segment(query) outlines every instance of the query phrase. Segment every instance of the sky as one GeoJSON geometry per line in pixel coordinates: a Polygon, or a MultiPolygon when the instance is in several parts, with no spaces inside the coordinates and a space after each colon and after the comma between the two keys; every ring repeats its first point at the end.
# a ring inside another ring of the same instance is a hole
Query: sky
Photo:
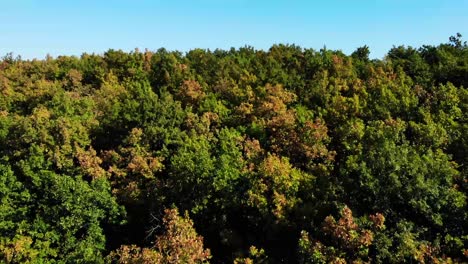
{"type": "Polygon", "coordinates": [[[259,49],[268,49],[274,44],[295,44],[305,48],[341,50],[347,54],[364,45],[369,46],[372,58],[383,58],[388,50],[395,46],[403,45],[417,47],[424,45],[435,45],[448,42],[448,38],[458,32],[468,39],[468,0],[376,0],[372,1],[358,0],[327,0],[323,1],[301,0],[172,0],[163,1],[153,0],[75,0],[0,0],[0,57],[10,52],[25,59],[43,58],[48,54],[53,56],[64,55],[80,55],[84,53],[103,53],[109,49],[119,49],[131,52],[134,48],[154,50],[163,47],[170,50],[188,51],[195,48],[219,49],[239,48],[247,45],[259,49]]]}

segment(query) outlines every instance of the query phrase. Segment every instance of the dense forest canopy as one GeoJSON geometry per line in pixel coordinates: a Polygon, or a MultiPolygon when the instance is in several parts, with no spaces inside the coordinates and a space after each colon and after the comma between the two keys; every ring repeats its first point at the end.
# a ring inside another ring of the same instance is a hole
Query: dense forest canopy
{"type": "Polygon", "coordinates": [[[0,260],[6,263],[368,263],[444,263],[468,261],[468,214],[467,205],[468,171],[468,47],[459,33],[444,44],[417,48],[402,46],[392,48],[383,60],[370,60],[368,46],[359,48],[349,56],[339,51],[306,49],[293,45],[274,45],[267,51],[247,47],[213,51],[197,49],[184,53],[166,50],[125,52],[110,50],[101,55],[63,56],[41,60],[23,60],[7,54],[0,63],[0,260]]]}

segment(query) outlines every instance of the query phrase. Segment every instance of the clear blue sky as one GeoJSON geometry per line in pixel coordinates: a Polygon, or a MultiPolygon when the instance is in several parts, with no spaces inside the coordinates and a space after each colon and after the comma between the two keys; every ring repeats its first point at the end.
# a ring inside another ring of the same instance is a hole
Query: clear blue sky
{"type": "Polygon", "coordinates": [[[165,1],[151,0],[75,0],[0,0],[0,57],[10,51],[25,58],[44,58],[46,54],[56,55],[79,55],[84,52],[102,53],[110,48],[129,51],[135,48],[155,50],[162,47],[172,50],[188,51],[193,48],[228,48],[249,45],[259,49],[268,49],[272,44],[279,43],[297,44],[303,47],[319,49],[325,46],[330,49],[339,49],[348,54],[360,46],[367,45],[371,48],[371,57],[382,58],[393,45],[409,45],[418,47],[424,44],[437,44],[448,41],[448,38],[459,31],[468,40],[468,0],[387,0],[377,1],[325,0],[321,1],[305,0],[186,0],[169,0],[165,1]]]}

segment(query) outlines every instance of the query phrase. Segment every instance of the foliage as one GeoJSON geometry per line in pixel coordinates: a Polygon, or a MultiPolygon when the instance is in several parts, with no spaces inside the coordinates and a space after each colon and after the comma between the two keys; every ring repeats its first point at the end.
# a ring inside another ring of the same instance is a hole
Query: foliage
{"type": "Polygon", "coordinates": [[[187,214],[183,217],[179,216],[177,209],[166,209],[163,221],[165,230],[163,234],[157,237],[155,245],[151,249],[145,248],[141,249],[134,245],[130,246],[122,246],[116,251],[111,253],[108,258],[111,262],[120,263],[165,263],[169,264],[184,263],[190,264],[193,263],[206,263],[210,258],[210,251],[203,248],[203,243],[202,238],[196,232],[193,227],[193,222],[189,219],[187,214]]]}
{"type": "Polygon", "coordinates": [[[101,55],[84,54],[80,57],[62,56],[30,61],[8,54],[0,62],[0,262],[13,263],[177,263],[448,263],[468,262],[468,89],[468,46],[458,33],[445,44],[418,47],[394,46],[382,60],[371,60],[368,46],[361,47],[348,56],[339,51],[306,49],[293,45],[274,45],[268,50],[257,50],[251,47],[214,51],[197,49],[184,53],[164,49],[126,52],[110,50],[101,55]],[[186,213],[180,217],[177,210],[165,208],[177,208],[186,213]]]}

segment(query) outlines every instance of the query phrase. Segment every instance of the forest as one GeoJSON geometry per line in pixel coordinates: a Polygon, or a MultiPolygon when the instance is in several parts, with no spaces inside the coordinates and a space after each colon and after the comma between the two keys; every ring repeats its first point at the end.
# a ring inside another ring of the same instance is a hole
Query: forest
{"type": "Polygon", "coordinates": [[[381,59],[371,59],[369,47],[364,45],[348,55],[338,50],[304,48],[294,45],[274,45],[266,51],[248,46],[226,50],[194,49],[187,52],[160,50],[131,51],[109,50],[102,54],[86,54],[25,60],[10,53],[0,59],[0,262],[9,263],[337,263],[468,263],[468,46],[459,33],[440,45],[395,46],[381,59]]]}

